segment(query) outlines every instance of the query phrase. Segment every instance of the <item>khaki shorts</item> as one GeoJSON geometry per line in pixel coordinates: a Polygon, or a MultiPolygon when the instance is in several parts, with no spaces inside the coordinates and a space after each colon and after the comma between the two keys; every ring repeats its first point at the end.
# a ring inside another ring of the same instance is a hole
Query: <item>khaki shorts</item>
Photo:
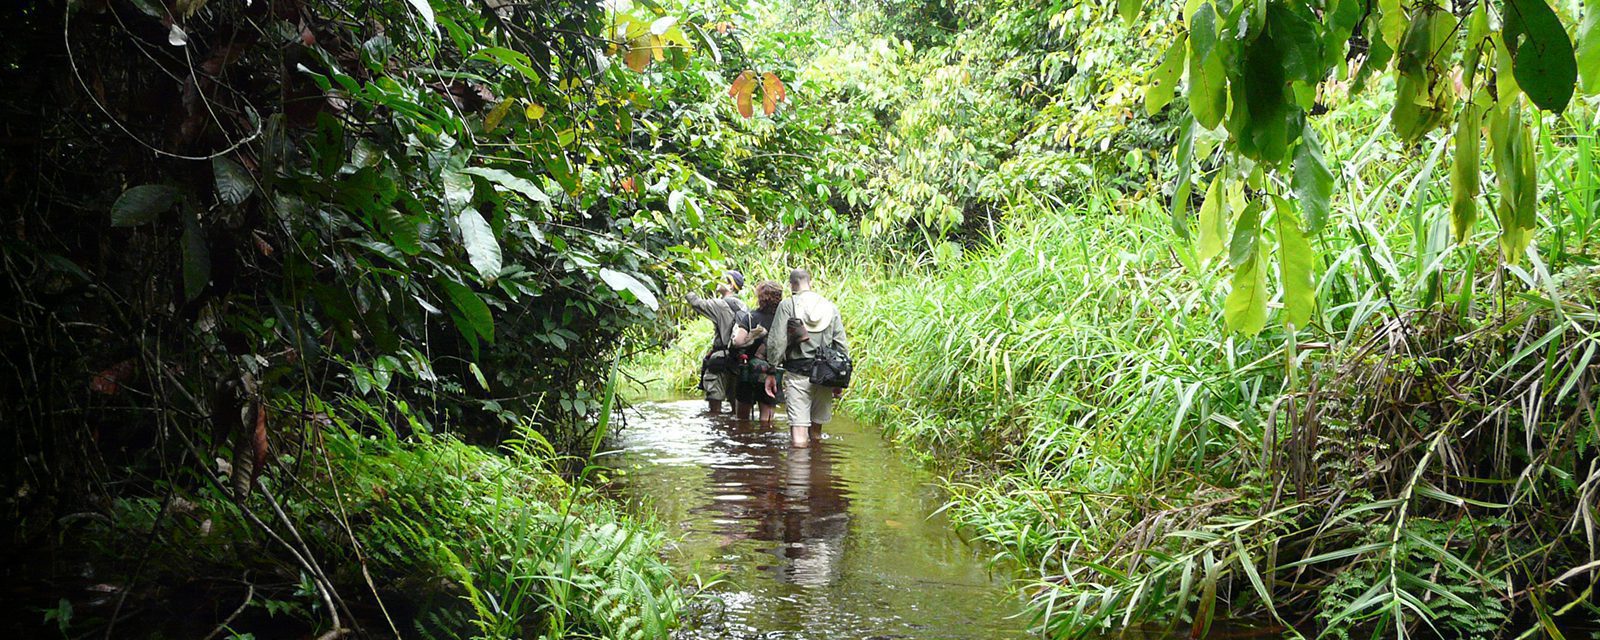
{"type": "Polygon", "coordinates": [[[704,392],[706,400],[723,401],[727,400],[734,384],[734,376],[730,373],[720,374],[705,372],[702,376],[700,387],[704,392]]]}
{"type": "Polygon", "coordinates": [[[783,376],[784,401],[789,424],[793,426],[824,424],[831,420],[834,399],[832,387],[813,386],[806,375],[787,372],[783,376]]]}

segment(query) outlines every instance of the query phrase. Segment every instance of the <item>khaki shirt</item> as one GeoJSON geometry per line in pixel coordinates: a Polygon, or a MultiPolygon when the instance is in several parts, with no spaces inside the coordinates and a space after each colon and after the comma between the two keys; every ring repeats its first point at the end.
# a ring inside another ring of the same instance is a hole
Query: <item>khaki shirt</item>
{"type": "Polygon", "coordinates": [[[787,298],[780,302],[775,312],[772,326],[767,341],[768,355],[783,354],[782,360],[773,363],[782,367],[792,361],[812,359],[819,344],[828,344],[848,355],[848,349],[844,326],[838,308],[819,294],[808,290],[787,298]],[[807,321],[809,340],[794,343],[790,343],[787,328],[789,319],[797,315],[797,303],[811,316],[803,319],[807,321]],[[823,325],[820,330],[810,330],[819,324],[823,325]]]}
{"type": "Polygon", "coordinates": [[[687,297],[687,302],[696,312],[710,319],[713,323],[715,332],[711,349],[713,351],[727,347],[727,342],[731,337],[736,315],[730,304],[724,299],[705,299],[690,293],[687,297]]]}

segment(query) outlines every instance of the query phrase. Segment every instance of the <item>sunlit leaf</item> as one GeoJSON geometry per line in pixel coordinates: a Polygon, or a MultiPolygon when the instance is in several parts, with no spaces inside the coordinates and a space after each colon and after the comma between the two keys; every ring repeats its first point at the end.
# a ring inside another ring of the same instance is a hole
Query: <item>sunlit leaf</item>
{"type": "Polygon", "coordinates": [[[1248,259],[1237,268],[1231,280],[1232,288],[1224,303],[1225,322],[1230,329],[1248,336],[1256,335],[1265,325],[1267,314],[1267,303],[1268,295],[1265,270],[1260,268],[1260,259],[1259,252],[1252,252],[1248,259]]]}
{"type": "Polygon", "coordinates": [[[1153,115],[1166,106],[1173,98],[1186,60],[1187,38],[1181,35],[1168,49],[1158,67],[1152,71],[1147,81],[1145,97],[1146,112],[1153,115]]]}
{"type": "Polygon", "coordinates": [[[461,170],[461,173],[480,176],[501,187],[516,192],[533,201],[545,204],[550,202],[549,197],[536,185],[532,181],[503,170],[481,167],[471,167],[461,170]]]}
{"type": "Polygon", "coordinates": [[[1314,253],[1310,244],[1299,227],[1299,222],[1292,216],[1293,208],[1282,198],[1274,197],[1274,215],[1278,231],[1278,251],[1280,278],[1283,290],[1284,322],[1297,327],[1305,327],[1314,310],[1316,298],[1312,272],[1314,253]]]}
{"type": "Polygon", "coordinates": [[[1235,223],[1229,245],[1229,264],[1238,268],[1257,253],[1256,246],[1260,229],[1260,215],[1263,207],[1256,201],[1252,200],[1244,207],[1235,223]]]}
{"type": "Polygon", "coordinates": [[[773,72],[767,72],[762,75],[763,107],[764,113],[770,116],[775,113],[777,103],[786,101],[786,86],[773,72]]]}
{"type": "Polygon", "coordinates": [[[1196,123],[1206,130],[1216,129],[1227,113],[1227,76],[1221,56],[1217,50],[1218,38],[1215,9],[1209,1],[1197,8],[1193,16],[1193,25],[1189,37],[1188,74],[1189,78],[1188,99],[1190,109],[1196,123]]]}
{"type": "Polygon", "coordinates": [[[641,36],[628,41],[628,48],[623,56],[625,64],[631,69],[637,72],[644,72],[653,59],[654,44],[649,36],[641,36]]]}
{"type": "Polygon", "coordinates": [[[1465,243],[1477,218],[1476,200],[1480,190],[1480,165],[1481,111],[1474,101],[1468,101],[1461,109],[1453,137],[1454,155],[1451,168],[1451,215],[1453,235],[1458,242],[1465,243]]]}
{"type": "Polygon", "coordinates": [[[1220,174],[1213,178],[1206,192],[1199,216],[1199,237],[1197,250],[1199,259],[1203,261],[1209,260],[1221,254],[1228,220],[1228,212],[1220,174]]]}
{"type": "Polygon", "coordinates": [[[435,13],[428,0],[407,0],[417,12],[422,19],[427,33],[431,35],[436,31],[436,24],[435,13]]]}
{"type": "Polygon", "coordinates": [[[492,228],[477,210],[471,207],[465,207],[458,215],[456,219],[470,262],[479,275],[486,281],[492,281],[499,276],[502,269],[502,261],[501,248],[492,228]]]}
{"type": "Polygon", "coordinates": [[[1320,143],[1313,129],[1306,126],[1295,154],[1292,188],[1303,211],[1307,232],[1313,234],[1319,232],[1327,219],[1333,186],[1333,175],[1324,158],[1320,143]]]}
{"type": "Polygon", "coordinates": [[[653,310],[658,309],[658,301],[652,290],[637,278],[630,274],[601,267],[599,274],[602,280],[615,291],[626,291],[632,294],[634,298],[653,310]]]}
{"type": "Polygon", "coordinates": [[[1496,207],[1496,215],[1501,227],[1501,252],[1508,263],[1516,264],[1528,245],[1537,219],[1537,169],[1531,133],[1516,105],[1505,108],[1495,109],[1490,124],[1490,138],[1496,176],[1501,196],[1496,207]]]}
{"type": "Polygon", "coordinates": [[[1575,54],[1580,86],[1584,93],[1590,95],[1600,94],[1600,2],[1590,0],[1585,2],[1583,21],[1578,33],[1578,40],[1575,54]]]}
{"type": "Polygon", "coordinates": [[[1127,24],[1132,25],[1137,18],[1143,7],[1144,0],[1118,0],[1117,5],[1118,14],[1127,24]]]}
{"type": "Polygon", "coordinates": [[[750,118],[754,116],[752,96],[755,85],[755,75],[753,71],[745,70],[739,74],[731,84],[727,94],[734,98],[738,111],[743,117],[750,118]]]}
{"type": "Polygon", "coordinates": [[[500,101],[485,117],[484,124],[484,130],[488,132],[493,132],[508,113],[515,101],[509,99],[500,101]]]}

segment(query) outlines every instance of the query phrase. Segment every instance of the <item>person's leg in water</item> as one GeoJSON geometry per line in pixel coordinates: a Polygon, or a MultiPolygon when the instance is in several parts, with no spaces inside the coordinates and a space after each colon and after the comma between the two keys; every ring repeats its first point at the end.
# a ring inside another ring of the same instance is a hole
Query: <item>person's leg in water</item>
{"type": "Polygon", "coordinates": [[[729,392],[731,388],[728,377],[722,374],[706,373],[702,377],[702,387],[704,391],[709,413],[714,415],[722,413],[722,406],[724,401],[729,399],[729,392]]]}
{"type": "Polygon", "coordinates": [[[812,439],[819,439],[824,425],[831,420],[834,401],[841,390],[818,386],[812,386],[811,391],[811,410],[809,430],[808,436],[812,439]]]}
{"type": "Polygon", "coordinates": [[[811,440],[820,437],[822,426],[831,420],[834,395],[831,389],[813,385],[803,376],[791,375],[785,377],[783,385],[791,435],[791,442],[794,447],[808,447],[811,440]]]}

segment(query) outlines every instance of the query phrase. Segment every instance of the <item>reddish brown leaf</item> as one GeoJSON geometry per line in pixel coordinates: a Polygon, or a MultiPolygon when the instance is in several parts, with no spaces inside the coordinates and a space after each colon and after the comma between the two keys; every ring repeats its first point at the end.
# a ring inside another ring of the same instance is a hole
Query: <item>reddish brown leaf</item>
{"type": "Polygon", "coordinates": [[[105,395],[113,395],[119,392],[121,384],[132,376],[135,365],[134,360],[130,359],[118,363],[104,370],[93,375],[89,386],[91,391],[105,395]]]}
{"type": "Polygon", "coordinates": [[[624,178],[621,182],[621,188],[629,192],[636,192],[635,182],[633,177],[629,176],[624,178]]]}
{"type": "Polygon", "coordinates": [[[775,113],[777,103],[786,101],[786,87],[778,77],[772,72],[768,72],[763,75],[763,110],[769,116],[775,113]]]}
{"type": "Polygon", "coordinates": [[[255,246],[259,253],[265,257],[271,257],[274,252],[272,245],[256,231],[252,236],[255,246]]]}
{"type": "Polygon", "coordinates": [[[752,96],[755,85],[755,75],[753,71],[747,70],[742,72],[733,82],[729,89],[728,95],[734,98],[739,112],[744,117],[749,118],[753,117],[753,107],[752,96]]]}
{"type": "Polygon", "coordinates": [[[267,428],[267,410],[264,403],[257,397],[253,402],[251,409],[254,424],[251,436],[252,458],[252,466],[250,474],[250,486],[253,486],[265,467],[268,453],[267,428]]]}
{"type": "Polygon", "coordinates": [[[654,47],[649,37],[640,37],[630,41],[628,50],[623,56],[625,64],[631,69],[637,72],[644,72],[652,60],[652,51],[654,47]]]}

